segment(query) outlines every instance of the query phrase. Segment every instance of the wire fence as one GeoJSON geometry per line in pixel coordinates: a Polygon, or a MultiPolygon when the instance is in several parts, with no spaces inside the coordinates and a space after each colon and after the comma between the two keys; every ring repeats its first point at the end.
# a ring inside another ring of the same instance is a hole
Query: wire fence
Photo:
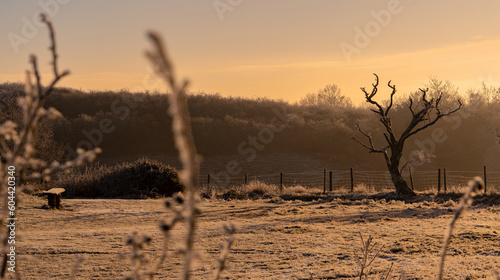
{"type": "MultiPolygon", "coordinates": [[[[200,176],[199,180],[201,187],[214,186],[222,187],[247,184],[256,181],[283,187],[300,186],[311,188],[319,188],[326,191],[335,190],[351,190],[359,187],[372,189],[376,191],[394,188],[390,173],[387,171],[370,171],[347,169],[349,170],[322,170],[315,172],[311,172],[289,173],[285,172],[259,175],[247,174],[227,178],[222,182],[216,178],[210,177],[210,174],[200,176]]],[[[500,192],[500,172],[486,172],[486,168],[481,171],[451,171],[444,169],[421,171],[409,171],[407,168],[402,175],[407,182],[409,187],[417,191],[425,191],[429,190],[440,191],[458,191],[465,187],[472,178],[476,176],[482,177],[486,184],[486,188],[488,192],[500,192]]]]}

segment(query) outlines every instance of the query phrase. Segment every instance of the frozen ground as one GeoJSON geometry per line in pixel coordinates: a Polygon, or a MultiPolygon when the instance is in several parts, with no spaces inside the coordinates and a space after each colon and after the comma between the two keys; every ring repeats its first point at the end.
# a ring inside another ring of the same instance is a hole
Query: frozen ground
{"type": "MultiPolygon", "coordinates": [[[[385,246],[373,264],[371,279],[376,279],[393,264],[392,280],[404,273],[407,279],[435,279],[444,231],[452,216],[457,203],[446,198],[436,201],[428,197],[410,203],[365,196],[340,197],[317,195],[303,195],[269,199],[247,200],[205,200],[201,202],[203,212],[199,220],[195,244],[201,256],[193,273],[196,279],[208,279],[217,263],[220,246],[225,240],[223,225],[232,222],[239,227],[224,276],[228,279],[354,279],[358,271],[353,251],[361,245],[358,232],[362,233],[365,238],[372,234],[377,243],[385,246]]],[[[19,257],[18,267],[23,279],[68,279],[74,265],[80,259],[76,279],[122,279],[129,273],[131,250],[125,239],[135,231],[152,237],[152,243],[145,248],[151,261],[156,261],[161,251],[163,238],[158,227],[158,220],[168,215],[161,200],[79,199],[63,199],[66,210],[61,211],[44,209],[45,200],[37,197],[26,197],[19,208],[18,234],[20,239],[17,245],[19,257]]],[[[445,274],[447,279],[493,279],[492,270],[500,271],[500,205],[486,201],[485,203],[472,206],[457,223],[450,246],[445,274]]],[[[184,231],[183,226],[173,230],[174,239],[170,245],[172,255],[155,277],[159,279],[178,279],[182,262],[180,256],[173,254],[184,231]]]]}

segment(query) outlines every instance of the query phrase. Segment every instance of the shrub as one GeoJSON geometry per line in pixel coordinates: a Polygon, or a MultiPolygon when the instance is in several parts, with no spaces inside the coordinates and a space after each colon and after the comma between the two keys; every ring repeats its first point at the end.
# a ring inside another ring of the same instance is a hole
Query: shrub
{"type": "Polygon", "coordinates": [[[230,188],[223,193],[221,197],[225,199],[251,199],[266,198],[270,198],[279,194],[278,186],[269,184],[259,181],[250,181],[247,185],[237,186],[230,188]]]}
{"type": "Polygon", "coordinates": [[[87,197],[115,197],[136,198],[170,196],[180,191],[183,191],[183,187],[179,180],[178,173],[176,169],[160,162],[146,158],[142,158],[134,162],[128,162],[113,166],[97,165],[89,167],[82,173],[76,173],[62,176],[59,183],[67,189],[68,195],[72,196],[87,197]]]}
{"type": "Polygon", "coordinates": [[[258,181],[253,181],[248,184],[241,187],[241,193],[249,198],[252,198],[271,197],[278,194],[278,190],[277,186],[258,181]]]}
{"type": "Polygon", "coordinates": [[[298,186],[294,186],[288,187],[283,190],[283,194],[291,195],[296,194],[304,194],[310,192],[310,190],[309,190],[304,187],[300,185],[296,185],[298,186]]]}

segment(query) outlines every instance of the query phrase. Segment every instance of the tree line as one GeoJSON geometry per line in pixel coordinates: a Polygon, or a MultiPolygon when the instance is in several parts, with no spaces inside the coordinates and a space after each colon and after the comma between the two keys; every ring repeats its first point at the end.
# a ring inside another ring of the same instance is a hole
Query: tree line
{"type": "MultiPolygon", "coordinates": [[[[372,141],[383,147],[387,142],[383,135],[386,130],[368,106],[354,106],[350,97],[342,93],[337,86],[332,84],[306,96],[300,101],[293,103],[265,98],[250,99],[239,97],[224,97],[219,94],[193,93],[188,96],[188,104],[195,141],[200,153],[206,157],[238,154],[238,146],[252,135],[258,135],[259,131],[270,126],[276,110],[286,115],[287,123],[260,152],[271,155],[279,153],[305,155],[322,160],[331,169],[350,168],[373,170],[386,170],[386,163],[383,157],[370,155],[351,137],[361,137],[358,126],[366,133],[372,136],[372,141]]],[[[63,117],[44,120],[36,136],[39,156],[49,161],[69,157],[76,147],[87,148],[98,146],[103,149],[102,158],[153,154],[176,155],[170,129],[171,121],[166,111],[168,100],[163,93],[116,91],[82,91],[66,88],[57,88],[44,105],[58,109],[63,117]]],[[[500,89],[483,84],[481,88],[459,94],[458,89],[449,82],[432,78],[425,85],[429,100],[440,96],[440,108],[444,113],[456,106],[459,99],[462,105],[460,110],[408,139],[401,157],[400,166],[409,161],[414,169],[426,170],[442,167],[458,170],[478,170],[484,165],[495,167],[500,162],[497,130],[500,124],[500,89]]],[[[398,135],[404,132],[413,117],[409,109],[411,99],[414,107],[425,106],[418,90],[410,93],[399,93],[393,97],[390,113],[392,130],[398,135]]],[[[10,119],[21,125],[22,116],[16,99],[23,94],[24,85],[16,83],[0,83],[0,122],[10,119]]],[[[388,100],[376,100],[382,106],[388,106],[388,100]]],[[[365,96],[361,90],[350,95],[365,96]]]]}

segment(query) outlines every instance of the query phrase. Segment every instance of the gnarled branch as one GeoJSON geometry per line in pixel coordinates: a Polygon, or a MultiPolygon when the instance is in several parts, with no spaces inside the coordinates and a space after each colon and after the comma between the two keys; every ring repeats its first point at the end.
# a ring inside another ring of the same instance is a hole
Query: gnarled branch
{"type": "Polygon", "coordinates": [[[390,97],[390,103],[386,109],[385,114],[385,116],[387,116],[393,104],[393,96],[394,96],[396,92],[396,88],[395,85],[391,85],[391,81],[388,82],[388,88],[389,86],[392,90],[390,97]]]}
{"type": "Polygon", "coordinates": [[[458,105],[455,109],[452,109],[445,113],[441,112],[439,105],[442,97],[441,93],[437,99],[426,100],[426,96],[427,90],[420,90],[424,93],[422,95],[422,99],[424,103],[424,107],[419,111],[415,113],[412,108],[413,103],[411,97],[409,107],[412,114],[412,120],[406,130],[402,134],[399,141],[404,142],[408,138],[413,135],[435,124],[439,119],[443,117],[448,116],[458,111],[463,105],[461,101],[457,99],[458,105]],[[432,120],[429,115],[433,108],[436,110],[436,115],[432,120]],[[416,128],[418,124],[428,119],[429,121],[428,123],[418,128],[416,128]]]}
{"type": "Polygon", "coordinates": [[[378,149],[375,148],[372,136],[370,134],[363,131],[360,126],[359,123],[356,123],[357,126],[359,131],[368,139],[369,145],[369,146],[365,144],[353,136],[351,138],[367,149],[371,152],[374,153],[385,153],[385,152],[388,147],[389,146],[378,149]]]}
{"type": "Polygon", "coordinates": [[[365,94],[366,101],[376,106],[378,110],[372,109],[370,110],[378,114],[383,117],[387,117],[389,112],[393,105],[393,98],[396,92],[396,88],[395,85],[391,85],[391,81],[388,82],[388,87],[392,89],[392,91],[390,97],[390,102],[388,106],[387,106],[385,110],[383,109],[382,105],[373,99],[373,98],[376,94],[378,91],[379,78],[377,74],[374,73],[374,74],[376,78],[375,83],[372,84],[373,88],[371,93],[368,93],[364,87],[360,88],[365,94]]]}
{"type": "Polygon", "coordinates": [[[378,90],[377,85],[378,87],[379,82],[379,78],[377,74],[374,73],[376,79],[375,83],[372,84],[373,88],[371,93],[368,93],[364,87],[361,88],[361,89],[365,94],[366,101],[376,106],[377,106],[378,110],[370,109],[374,112],[381,115],[382,116],[384,116],[384,111],[381,105],[377,102],[373,100],[373,98],[376,94],[378,90]]]}

